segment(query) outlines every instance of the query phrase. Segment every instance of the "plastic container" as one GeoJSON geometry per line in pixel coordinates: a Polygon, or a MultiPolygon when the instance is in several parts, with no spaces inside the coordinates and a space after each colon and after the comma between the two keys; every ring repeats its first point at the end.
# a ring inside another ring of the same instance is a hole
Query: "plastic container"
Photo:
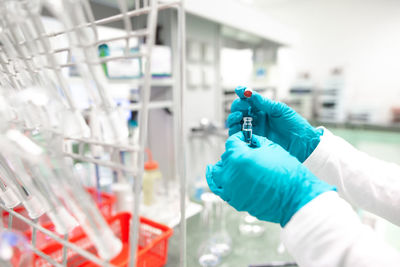
{"type": "Polygon", "coordinates": [[[145,149],[148,155],[148,161],[144,163],[143,185],[143,204],[147,206],[149,206],[155,203],[155,196],[159,193],[161,186],[162,173],[159,170],[159,166],[157,161],[153,160],[151,152],[149,149],[145,149]]]}
{"type": "MultiPolygon", "coordinates": [[[[90,194],[96,202],[99,209],[104,218],[108,219],[112,217],[113,213],[113,208],[115,201],[115,196],[101,191],[100,198],[100,202],[97,201],[98,197],[97,191],[93,188],[85,188],[90,194]]],[[[53,239],[40,231],[37,231],[37,239],[36,243],[38,248],[42,248],[51,243],[57,243],[53,239]]],[[[55,225],[49,220],[47,216],[43,216],[40,221],[41,225],[45,228],[55,233],[55,225]]],[[[79,227],[77,227],[70,232],[69,233],[69,238],[72,238],[83,233],[82,229],[79,227]]],[[[30,226],[28,229],[24,231],[26,236],[31,239],[32,234],[32,230],[30,226]]],[[[26,225],[23,221],[22,223],[26,225]]],[[[62,237],[61,235],[58,236],[62,237]]]]}
{"type": "Polygon", "coordinates": [[[133,210],[134,204],[134,197],[132,193],[132,185],[127,183],[114,183],[111,185],[111,189],[116,199],[115,203],[114,208],[116,212],[130,212],[133,210]]]}
{"type": "MultiPolygon", "coordinates": [[[[109,218],[113,215],[113,211],[114,205],[116,201],[116,197],[114,195],[103,192],[101,192],[100,197],[100,203],[97,199],[97,192],[95,188],[86,188],[86,189],[96,202],[98,207],[102,214],[105,218],[109,218]]],[[[16,217],[13,217],[13,229],[24,231],[31,228],[25,223],[16,217]]],[[[28,213],[24,207],[20,205],[14,208],[14,211],[18,212],[18,213],[27,217],[28,213]]],[[[3,225],[7,227],[8,221],[8,217],[9,213],[7,211],[3,211],[3,225]]],[[[45,224],[49,222],[47,215],[40,216],[39,222],[45,224]]]]}
{"type": "MultiPolygon", "coordinates": [[[[107,193],[101,192],[100,196],[100,202],[96,201],[97,205],[103,216],[107,219],[111,218],[113,214],[113,207],[116,200],[115,196],[107,193]]],[[[27,224],[14,216],[13,218],[12,229],[24,232],[25,236],[30,240],[32,235],[32,228],[27,224]]],[[[57,242],[40,231],[37,231],[37,239],[36,243],[38,248],[41,248],[47,245],[47,244],[57,242]]],[[[55,233],[55,226],[50,220],[47,215],[44,215],[39,218],[39,222],[41,226],[55,233]]],[[[82,234],[82,230],[80,227],[76,227],[76,228],[68,234],[70,238],[82,234]]],[[[19,206],[13,210],[24,216],[28,218],[28,214],[23,206],[19,206]]],[[[8,221],[9,213],[3,210],[3,225],[8,228],[8,221]]],[[[87,190],[93,198],[93,199],[97,200],[97,191],[93,188],[86,188],[87,190]]],[[[58,236],[62,237],[61,235],[58,236]]]]}
{"type": "MultiPolygon", "coordinates": [[[[137,267],[160,267],[166,264],[168,252],[168,239],[173,233],[172,229],[164,225],[157,223],[145,218],[140,218],[140,229],[137,267]]],[[[109,262],[114,266],[127,266],[129,262],[129,232],[131,215],[128,213],[120,213],[112,218],[108,219],[108,222],[115,235],[122,241],[123,247],[119,255],[109,262]]],[[[68,267],[94,267],[99,265],[93,263],[73,251],[68,250],[68,267]]],[[[87,236],[82,231],[69,238],[69,241],[95,254],[96,254],[95,248],[87,236]]],[[[40,250],[59,262],[62,260],[62,245],[56,242],[52,242],[40,250]]],[[[33,262],[35,267],[51,266],[47,261],[36,255],[33,262]]]]}

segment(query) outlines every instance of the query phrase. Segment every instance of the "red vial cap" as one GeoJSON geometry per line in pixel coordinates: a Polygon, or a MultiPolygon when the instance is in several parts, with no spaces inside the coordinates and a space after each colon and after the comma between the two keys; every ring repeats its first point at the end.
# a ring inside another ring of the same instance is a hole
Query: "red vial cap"
{"type": "Polygon", "coordinates": [[[251,89],[247,89],[244,91],[244,95],[246,98],[250,98],[252,95],[252,90],[251,89]]]}

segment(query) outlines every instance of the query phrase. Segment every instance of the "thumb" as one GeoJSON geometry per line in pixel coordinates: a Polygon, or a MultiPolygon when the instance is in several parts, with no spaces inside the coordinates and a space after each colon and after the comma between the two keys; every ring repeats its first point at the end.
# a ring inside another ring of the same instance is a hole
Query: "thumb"
{"type": "Polygon", "coordinates": [[[226,151],[236,148],[240,148],[245,149],[243,148],[248,148],[248,144],[245,142],[245,138],[241,130],[238,132],[230,136],[227,140],[225,144],[225,147],[226,151]]]}
{"type": "Polygon", "coordinates": [[[246,86],[238,86],[235,88],[235,92],[240,99],[246,99],[246,96],[245,98],[244,93],[247,88],[246,86]]]}
{"type": "Polygon", "coordinates": [[[274,143],[265,137],[253,134],[252,136],[251,145],[252,148],[257,148],[261,147],[265,145],[269,145],[274,143]]]}

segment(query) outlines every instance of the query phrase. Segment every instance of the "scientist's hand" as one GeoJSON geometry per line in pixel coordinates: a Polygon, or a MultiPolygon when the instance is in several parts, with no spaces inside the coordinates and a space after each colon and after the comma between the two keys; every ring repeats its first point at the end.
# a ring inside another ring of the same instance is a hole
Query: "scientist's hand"
{"type": "Polygon", "coordinates": [[[318,179],[303,165],[280,146],[261,136],[253,135],[251,147],[245,143],[243,133],[239,132],[229,137],[226,143],[226,150],[217,164],[207,166],[206,176],[209,187],[212,191],[239,211],[246,211],[261,220],[278,223],[283,227],[300,208],[319,195],[327,191],[335,190],[335,188],[318,179]]]}
{"type": "Polygon", "coordinates": [[[302,117],[289,107],[283,103],[270,100],[253,91],[252,97],[244,99],[244,91],[246,87],[239,86],[235,90],[239,98],[234,101],[231,107],[231,113],[228,117],[227,122],[229,129],[229,136],[241,130],[241,121],[243,117],[243,113],[247,113],[250,106],[253,119],[253,133],[259,135],[263,136],[280,145],[301,162],[304,162],[317,146],[323,133],[323,129],[317,129],[313,127],[302,117]]]}

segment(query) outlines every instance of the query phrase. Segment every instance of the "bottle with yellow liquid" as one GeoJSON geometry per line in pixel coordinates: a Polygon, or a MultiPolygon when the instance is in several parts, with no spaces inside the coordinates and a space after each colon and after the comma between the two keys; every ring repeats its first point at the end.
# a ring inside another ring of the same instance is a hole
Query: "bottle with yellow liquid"
{"type": "Polygon", "coordinates": [[[144,164],[143,187],[143,204],[147,206],[153,205],[156,201],[156,194],[160,192],[161,186],[162,175],[159,169],[159,165],[157,161],[153,160],[151,151],[148,149],[146,150],[148,157],[148,161],[144,164]]]}

